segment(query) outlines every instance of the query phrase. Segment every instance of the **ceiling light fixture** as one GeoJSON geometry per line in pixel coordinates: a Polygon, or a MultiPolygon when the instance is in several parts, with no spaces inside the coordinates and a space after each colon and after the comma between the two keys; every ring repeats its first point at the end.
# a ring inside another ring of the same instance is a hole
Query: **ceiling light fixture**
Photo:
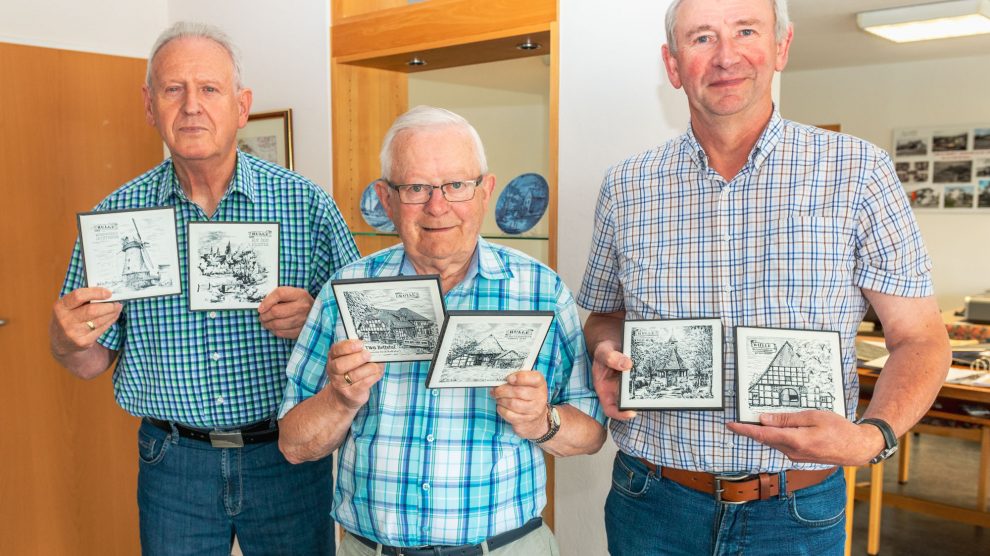
{"type": "Polygon", "coordinates": [[[427,63],[426,61],[418,57],[414,57],[407,61],[407,65],[411,67],[425,66],[427,63]]]}
{"type": "Polygon", "coordinates": [[[957,0],[857,13],[857,24],[863,30],[898,43],[967,36],[979,34],[990,33],[990,0],[957,0]]]}

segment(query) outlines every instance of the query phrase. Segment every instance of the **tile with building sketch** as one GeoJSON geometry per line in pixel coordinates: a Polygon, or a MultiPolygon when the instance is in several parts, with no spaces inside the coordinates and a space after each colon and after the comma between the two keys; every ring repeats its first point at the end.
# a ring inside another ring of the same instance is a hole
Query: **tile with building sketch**
{"type": "Polygon", "coordinates": [[[77,219],[87,286],[108,288],[112,293],[112,298],[103,301],[117,301],[180,294],[181,290],[180,270],[178,254],[175,211],[173,207],[148,209],[79,213],[77,219]]]}
{"type": "Polygon", "coordinates": [[[532,370],[551,326],[554,316],[554,312],[520,311],[450,311],[445,321],[441,334],[440,345],[433,360],[427,380],[427,388],[456,388],[497,386],[505,383],[508,375],[519,370],[532,370]]]}
{"type": "Polygon", "coordinates": [[[632,370],[621,374],[619,405],[621,409],[656,410],[722,410],[724,401],[723,391],[722,328],[720,319],[675,319],[671,320],[627,320],[623,328],[623,353],[629,355],[633,362],[632,370]]]}
{"type": "Polygon", "coordinates": [[[759,414],[819,410],[832,411],[846,418],[846,410],[840,338],[838,332],[750,327],[737,327],[735,332],[737,377],[736,382],[738,418],[740,422],[759,423],[759,414]]]}
{"type": "Polygon", "coordinates": [[[362,340],[366,349],[371,351],[373,362],[430,361],[434,355],[445,313],[439,277],[435,275],[405,276],[374,279],[356,279],[334,280],[331,284],[345,330],[348,338],[362,340]]]}
{"type": "Polygon", "coordinates": [[[264,298],[279,286],[280,225],[276,222],[189,222],[188,227],[188,292],[190,311],[204,311],[256,309],[264,298]]]}

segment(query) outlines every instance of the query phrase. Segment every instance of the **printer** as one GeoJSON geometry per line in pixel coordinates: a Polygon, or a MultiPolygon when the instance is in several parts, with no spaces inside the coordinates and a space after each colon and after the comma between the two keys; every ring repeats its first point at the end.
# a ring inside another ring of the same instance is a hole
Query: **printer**
{"type": "Polygon", "coordinates": [[[990,324],[990,292],[986,292],[978,295],[966,296],[964,299],[964,309],[963,316],[965,321],[973,323],[984,324],[990,324]]]}

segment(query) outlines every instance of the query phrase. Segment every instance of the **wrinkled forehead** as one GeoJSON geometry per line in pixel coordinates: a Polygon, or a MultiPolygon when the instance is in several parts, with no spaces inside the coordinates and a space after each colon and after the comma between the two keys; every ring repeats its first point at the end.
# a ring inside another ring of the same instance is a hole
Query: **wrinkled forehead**
{"type": "Polygon", "coordinates": [[[678,36],[691,34],[703,30],[710,30],[727,24],[731,26],[773,26],[775,22],[774,7],[774,0],[683,0],[675,9],[674,30],[678,36]]]}
{"type": "Polygon", "coordinates": [[[479,163],[473,139],[467,131],[455,125],[447,125],[422,128],[412,128],[403,130],[397,134],[392,144],[392,178],[401,181],[409,181],[473,179],[480,173],[479,163]]]}
{"type": "Polygon", "coordinates": [[[230,54],[223,45],[209,38],[203,37],[178,37],[162,45],[154,55],[151,66],[153,79],[162,77],[165,73],[172,77],[178,77],[175,74],[190,78],[221,80],[229,83],[234,77],[234,63],[230,54]]]}

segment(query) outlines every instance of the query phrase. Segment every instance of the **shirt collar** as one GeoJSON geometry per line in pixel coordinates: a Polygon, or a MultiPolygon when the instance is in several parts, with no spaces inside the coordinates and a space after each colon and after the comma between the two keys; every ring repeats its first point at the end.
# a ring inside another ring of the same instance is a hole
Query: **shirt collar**
{"type": "MultiPolygon", "coordinates": [[[[233,193],[241,193],[251,202],[255,202],[254,173],[245,154],[237,150],[237,156],[233,175],[224,198],[233,193]]],[[[160,205],[166,205],[171,198],[186,198],[178,179],[171,158],[163,163],[163,177],[159,189],[158,200],[160,205]]]]}
{"type": "MultiPolygon", "coordinates": [[[[770,120],[755,144],[748,158],[754,169],[758,170],[770,155],[781,139],[783,131],[783,121],[775,104],[774,104],[770,120]]],[[[708,157],[693,132],[690,123],[687,130],[681,137],[680,149],[696,164],[703,170],[708,168],[708,157]]]]}
{"type": "MultiPolygon", "coordinates": [[[[511,269],[507,267],[492,244],[479,236],[476,248],[469,265],[464,281],[480,276],[489,280],[499,280],[508,279],[513,276],[511,269]]],[[[382,264],[372,271],[373,277],[402,275],[400,276],[417,275],[411,262],[405,255],[405,249],[401,244],[386,254],[382,264]]]]}

